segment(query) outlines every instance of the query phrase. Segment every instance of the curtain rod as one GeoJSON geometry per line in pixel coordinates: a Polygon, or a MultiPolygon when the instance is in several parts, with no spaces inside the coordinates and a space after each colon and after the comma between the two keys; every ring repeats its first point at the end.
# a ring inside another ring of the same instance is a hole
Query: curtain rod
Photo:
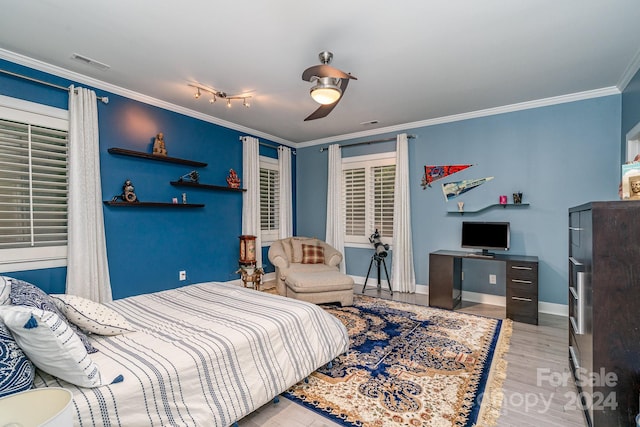
{"type": "MultiPolygon", "coordinates": [[[[260,141],[259,140],[259,145],[265,146],[271,148],[276,149],[280,146],[264,142],[260,141]]],[[[297,155],[296,151],[294,148],[288,147],[289,148],[292,150],[291,153],[293,155],[297,155]]],[[[242,136],[238,138],[241,140],[242,140],[243,137],[242,136]]]]}
{"type": "MultiPolygon", "coordinates": [[[[69,88],[33,78],[16,73],[1,69],[0,68],[0,72],[11,76],[20,78],[40,84],[69,92],[69,88]]],[[[101,101],[107,105],[109,101],[109,97],[103,97],[97,96],[97,99],[101,101]]]]}
{"type": "MultiPolygon", "coordinates": [[[[384,142],[394,141],[398,138],[394,137],[390,137],[390,138],[381,139],[368,141],[359,142],[357,143],[340,145],[341,148],[351,147],[361,145],[371,144],[375,143],[384,142]]],[[[407,135],[408,140],[409,139],[413,139],[417,137],[414,135],[407,135]]],[[[328,148],[326,148],[322,147],[321,149],[320,147],[320,152],[327,151],[328,151],[328,148]]]]}

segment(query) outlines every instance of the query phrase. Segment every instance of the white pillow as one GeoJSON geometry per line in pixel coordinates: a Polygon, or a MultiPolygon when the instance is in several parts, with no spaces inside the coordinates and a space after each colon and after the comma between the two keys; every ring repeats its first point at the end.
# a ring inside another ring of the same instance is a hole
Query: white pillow
{"type": "Polygon", "coordinates": [[[0,305],[10,305],[11,303],[10,295],[11,287],[11,282],[9,277],[4,276],[0,276],[0,305]]]}
{"type": "Polygon", "coordinates": [[[122,376],[103,378],[99,368],[92,360],[82,342],[73,330],[57,314],[37,308],[24,306],[11,306],[5,305],[0,307],[0,317],[11,332],[19,346],[36,367],[54,376],[73,384],[84,387],[96,387],[122,381],[122,376]]]}
{"type": "Polygon", "coordinates": [[[79,296],[64,294],[51,294],[50,296],[56,306],[65,316],[69,321],[87,332],[102,335],[117,335],[136,331],[124,317],[110,308],[104,305],[79,296]]]}

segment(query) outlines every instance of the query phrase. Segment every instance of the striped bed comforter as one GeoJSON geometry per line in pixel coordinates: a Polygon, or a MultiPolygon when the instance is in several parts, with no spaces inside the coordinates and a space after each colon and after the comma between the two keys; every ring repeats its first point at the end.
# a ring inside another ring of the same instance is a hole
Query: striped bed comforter
{"type": "Polygon", "coordinates": [[[222,283],[204,283],[176,289],[121,299],[107,304],[130,321],[137,331],[112,337],[92,336],[91,342],[100,352],[90,355],[99,366],[102,375],[114,378],[121,373],[124,378],[122,382],[96,388],[83,388],[72,385],[39,371],[35,381],[36,387],[55,386],[69,388],[74,396],[74,422],[80,426],[227,426],[263,405],[348,349],[348,333],[340,321],[315,305],[222,283]]]}

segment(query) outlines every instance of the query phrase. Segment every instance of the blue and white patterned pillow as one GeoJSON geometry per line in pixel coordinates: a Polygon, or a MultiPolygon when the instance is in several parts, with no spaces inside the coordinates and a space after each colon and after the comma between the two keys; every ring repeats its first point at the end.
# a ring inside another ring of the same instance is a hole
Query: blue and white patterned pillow
{"type": "Polygon", "coordinates": [[[67,321],[66,317],[57,307],[48,294],[47,294],[39,288],[27,282],[15,278],[11,278],[11,304],[39,308],[46,311],[51,312],[59,316],[76,334],[80,339],[89,354],[99,351],[92,346],[87,337],[77,326],[67,321]]]}
{"type": "Polygon", "coordinates": [[[4,324],[0,321],[0,398],[15,393],[31,389],[35,372],[33,365],[15,341],[12,335],[4,324]]]}

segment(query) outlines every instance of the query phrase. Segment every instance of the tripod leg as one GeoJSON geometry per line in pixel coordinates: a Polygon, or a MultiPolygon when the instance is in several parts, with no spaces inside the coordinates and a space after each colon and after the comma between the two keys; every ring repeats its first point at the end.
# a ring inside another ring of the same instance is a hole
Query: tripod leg
{"type": "Polygon", "coordinates": [[[377,290],[380,291],[381,289],[381,259],[383,263],[384,262],[384,258],[382,258],[376,257],[377,277],[377,290]]]}
{"type": "Polygon", "coordinates": [[[391,294],[392,296],[393,294],[393,292],[391,286],[389,275],[387,269],[386,263],[383,257],[382,261],[384,268],[385,274],[388,282],[389,290],[391,294]]]}
{"type": "Polygon", "coordinates": [[[362,293],[366,292],[365,291],[366,286],[370,273],[373,263],[374,260],[372,256],[372,258],[370,264],[365,280],[362,290],[362,293]]]}

